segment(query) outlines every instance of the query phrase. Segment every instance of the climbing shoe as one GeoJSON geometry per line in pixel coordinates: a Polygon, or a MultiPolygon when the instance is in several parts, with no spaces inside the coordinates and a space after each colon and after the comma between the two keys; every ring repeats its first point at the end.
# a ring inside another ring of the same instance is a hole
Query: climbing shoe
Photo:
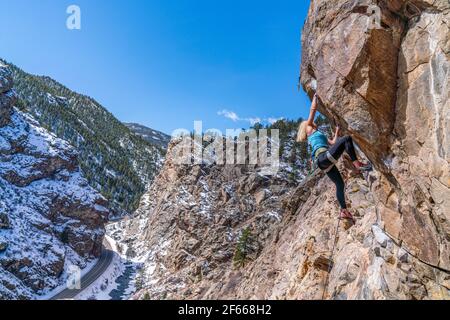
{"type": "Polygon", "coordinates": [[[348,220],[354,223],[353,224],[357,223],[356,222],[355,219],[351,213],[346,209],[342,209],[340,213],[339,219],[342,220],[348,220]]]}
{"type": "Polygon", "coordinates": [[[357,171],[358,170],[360,172],[368,172],[373,170],[373,168],[371,164],[369,163],[363,163],[359,161],[357,162],[355,162],[354,165],[357,171]]]}

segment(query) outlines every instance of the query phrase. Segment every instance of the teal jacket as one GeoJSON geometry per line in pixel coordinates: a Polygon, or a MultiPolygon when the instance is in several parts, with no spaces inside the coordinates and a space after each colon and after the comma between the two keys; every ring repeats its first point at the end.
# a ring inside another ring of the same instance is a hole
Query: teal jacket
{"type": "Polygon", "coordinates": [[[312,150],[312,155],[313,161],[316,151],[321,148],[329,148],[328,140],[327,136],[323,133],[317,130],[313,134],[308,137],[308,143],[310,146],[312,150]]]}

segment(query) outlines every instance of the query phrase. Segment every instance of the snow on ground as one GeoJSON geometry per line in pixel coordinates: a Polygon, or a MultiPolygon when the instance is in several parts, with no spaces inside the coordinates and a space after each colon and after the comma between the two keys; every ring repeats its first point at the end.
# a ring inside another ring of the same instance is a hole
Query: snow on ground
{"type": "MultiPolygon", "coordinates": [[[[40,296],[39,296],[38,300],[48,300],[50,299],[64,290],[67,289],[67,283],[61,283],[59,286],[53,289],[44,295],[40,296]]],[[[85,276],[97,263],[99,259],[95,259],[95,260],[90,261],[85,268],[81,270],[81,277],[85,276]]],[[[62,274],[62,278],[67,279],[68,277],[67,273],[68,267],[66,263],[66,267],[63,276],[62,274]]]]}
{"type": "Polygon", "coordinates": [[[267,212],[266,215],[270,218],[274,218],[277,222],[281,222],[282,218],[280,214],[278,212],[270,211],[271,212],[267,212]]]}
{"type": "MultiPolygon", "coordinates": [[[[69,172],[64,164],[49,174],[43,174],[40,167],[59,160],[70,161],[77,153],[67,143],[41,128],[35,120],[28,115],[15,110],[8,125],[0,129],[0,150],[8,150],[15,145],[12,154],[0,153],[0,210],[9,220],[9,227],[0,231],[0,242],[8,246],[0,254],[0,287],[0,293],[11,299],[18,298],[40,299],[51,295],[65,285],[68,268],[74,264],[87,272],[95,261],[77,254],[60,235],[69,227],[73,236],[83,233],[83,237],[89,232],[92,238],[103,235],[102,227],[86,231],[80,221],[67,217],[61,214],[56,217],[50,215],[54,200],[58,198],[70,203],[93,207],[100,198],[99,194],[89,186],[79,169],[69,172]],[[15,185],[5,178],[10,171],[23,178],[32,177],[31,182],[24,186],[15,185]],[[9,271],[2,265],[10,265],[16,262],[23,265],[19,272],[9,271]],[[32,287],[37,288],[33,292],[32,287]]],[[[96,209],[108,210],[98,205],[96,209]]]]}
{"type": "MultiPolygon", "coordinates": [[[[134,246],[130,248],[127,243],[129,241],[124,241],[124,235],[123,230],[128,228],[131,221],[134,225],[133,230],[133,237],[135,237],[144,234],[144,230],[145,226],[148,222],[148,215],[141,215],[138,219],[128,220],[124,220],[107,225],[107,234],[114,238],[117,242],[116,248],[121,254],[122,258],[135,267],[136,273],[133,275],[134,279],[128,291],[129,295],[127,295],[127,299],[133,299],[132,295],[137,291],[136,289],[141,283],[150,284],[156,283],[155,272],[157,268],[157,257],[161,257],[167,255],[167,250],[171,244],[171,240],[166,237],[161,237],[155,245],[150,249],[144,246],[134,246]]],[[[163,265],[158,265],[159,272],[167,272],[163,265]]],[[[130,239],[126,234],[125,239],[130,239]]]]}
{"type": "Polygon", "coordinates": [[[113,300],[112,293],[115,292],[114,296],[119,296],[121,300],[125,300],[135,292],[135,283],[127,277],[134,278],[133,273],[127,272],[128,277],[123,276],[129,267],[135,270],[135,266],[129,263],[124,257],[120,255],[118,247],[115,241],[106,235],[106,239],[111,245],[114,256],[110,265],[100,278],[99,278],[81,293],[76,296],[74,300],[113,300]]]}

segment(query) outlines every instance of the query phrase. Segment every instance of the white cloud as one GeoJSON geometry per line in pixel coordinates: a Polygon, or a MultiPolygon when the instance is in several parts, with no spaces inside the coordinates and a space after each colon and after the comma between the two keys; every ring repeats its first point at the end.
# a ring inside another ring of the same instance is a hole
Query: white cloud
{"type": "Polygon", "coordinates": [[[216,113],[220,116],[222,116],[233,121],[233,122],[237,122],[241,121],[242,122],[247,122],[251,124],[249,125],[254,125],[258,123],[268,123],[272,124],[280,120],[282,120],[285,118],[278,118],[270,117],[266,119],[263,119],[259,117],[241,118],[236,112],[230,111],[226,109],[224,109],[216,113]]]}
{"type": "Polygon", "coordinates": [[[271,117],[267,119],[267,123],[268,122],[271,124],[277,123],[276,122],[284,119],[283,117],[279,118],[271,118],[271,117]]]}
{"type": "Polygon", "coordinates": [[[224,117],[229,119],[233,121],[234,122],[240,121],[241,120],[238,115],[234,112],[224,109],[224,110],[218,112],[219,117],[220,116],[224,116],[224,117]]]}
{"type": "Polygon", "coordinates": [[[262,121],[262,119],[260,118],[248,118],[250,119],[245,119],[249,121],[251,125],[255,125],[255,124],[263,122],[262,121]]]}

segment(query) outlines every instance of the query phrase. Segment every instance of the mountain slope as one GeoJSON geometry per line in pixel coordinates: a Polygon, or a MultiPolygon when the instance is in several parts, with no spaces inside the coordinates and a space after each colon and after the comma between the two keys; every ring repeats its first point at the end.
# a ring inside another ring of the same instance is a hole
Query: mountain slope
{"type": "Polygon", "coordinates": [[[129,129],[150,143],[154,145],[157,145],[165,149],[167,149],[167,147],[171,139],[172,138],[168,135],[159,131],[155,130],[139,124],[133,123],[124,123],[129,129]]]}
{"type": "Polygon", "coordinates": [[[90,185],[98,190],[109,200],[114,210],[119,211],[123,210],[130,211],[135,209],[146,186],[159,169],[164,152],[162,148],[157,145],[149,143],[133,133],[97,102],[91,98],[74,92],[48,77],[30,75],[15,66],[10,64],[13,74],[16,90],[19,96],[18,107],[32,114],[39,122],[43,126],[61,138],[70,142],[79,152],[80,165],[90,185]]]}
{"type": "Polygon", "coordinates": [[[67,142],[60,139],[39,126],[38,122],[28,115],[13,108],[17,97],[12,88],[12,77],[0,62],[0,299],[33,299],[48,292],[49,290],[66,282],[68,267],[77,266],[82,269],[101,253],[104,225],[108,215],[107,204],[104,198],[88,185],[77,164],[77,153],[67,142]]]}

